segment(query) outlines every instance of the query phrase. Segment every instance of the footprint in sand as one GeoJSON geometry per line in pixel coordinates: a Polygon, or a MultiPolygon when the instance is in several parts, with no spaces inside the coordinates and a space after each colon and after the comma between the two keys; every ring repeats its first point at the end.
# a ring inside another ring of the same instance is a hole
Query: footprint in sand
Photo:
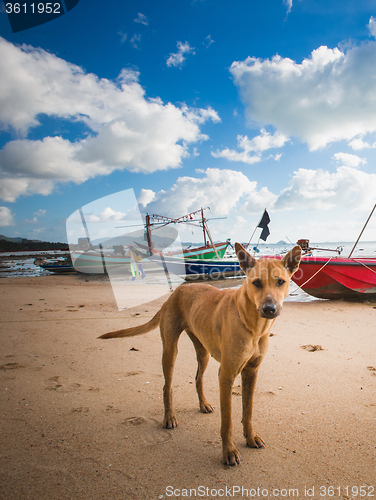
{"type": "Polygon", "coordinates": [[[143,373],[142,371],[130,371],[132,372],[128,372],[121,374],[125,377],[128,377],[137,375],[143,373]]]}
{"type": "Polygon", "coordinates": [[[5,370],[3,371],[10,370],[25,368],[28,365],[15,362],[12,362],[1,365],[0,366],[0,370],[5,370]]]}
{"type": "Polygon", "coordinates": [[[125,425],[136,426],[141,425],[147,422],[148,420],[147,418],[143,417],[132,417],[127,419],[123,422],[125,425]]]}
{"type": "Polygon", "coordinates": [[[118,380],[129,377],[138,375],[139,374],[143,373],[143,371],[132,371],[128,372],[118,372],[114,374],[120,378],[118,380]]]}
{"type": "Polygon", "coordinates": [[[72,412],[77,413],[82,413],[87,414],[90,410],[90,408],[88,407],[76,407],[78,408],[74,408],[73,407],[72,412]]]}
{"type": "Polygon", "coordinates": [[[106,412],[118,413],[122,411],[123,410],[121,410],[117,408],[112,405],[108,405],[105,409],[106,412]]]}
{"type": "Polygon", "coordinates": [[[163,444],[168,441],[172,439],[172,434],[170,431],[162,429],[161,424],[159,421],[141,416],[139,417],[132,417],[127,419],[123,421],[123,425],[133,427],[139,427],[138,436],[145,444],[154,446],[163,444]]]}
{"type": "Polygon", "coordinates": [[[61,377],[59,376],[54,376],[50,378],[44,383],[48,386],[44,389],[49,390],[61,390],[63,386],[61,382],[60,383],[61,377]]]}
{"type": "Polygon", "coordinates": [[[60,391],[65,393],[67,392],[71,392],[79,390],[86,390],[92,392],[99,392],[100,389],[96,387],[84,387],[79,383],[63,383],[61,376],[53,376],[45,381],[46,386],[45,389],[47,390],[56,391],[60,391]]]}
{"type": "Polygon", "coordinates": [[[322,346],[320,345],[313,345],[309,344],[307,345],[302,345],[301,348],[306,350],[310,352],[321,351],[323,351],[324,350],[322,346]]]}

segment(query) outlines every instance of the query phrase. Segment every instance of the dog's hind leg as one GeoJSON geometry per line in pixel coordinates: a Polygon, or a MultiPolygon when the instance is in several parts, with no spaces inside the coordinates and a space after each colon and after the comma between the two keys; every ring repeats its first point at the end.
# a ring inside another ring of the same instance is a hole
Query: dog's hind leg
{"type": "Polygon", "coordinates": [[[214,408],[207,400],[204,393],[203,382],[203,376],[208,364],[210,358],[210,354],[207,350],[197,338],[190,330],[185,330],[191,340],[195,348],[198,365],[196,376],[196,388],[199,400],[200,411],[204,413],[212,413],[214,410],[214,408]]]}
{"type": "Polygon", "coordinates": [[[174,413],[172,401],[172,380],[174,367],[178,351],[178,342],[181,332],[176,326],[173,326],[173,320],[167,324],[165,322],[161,322],[160,328],[163,347],[162,364],[165,382],[163,390],[163,396],[165,412],[163,423],[163,428],[172,429],[177,427],[177,421],[174,413]]]}

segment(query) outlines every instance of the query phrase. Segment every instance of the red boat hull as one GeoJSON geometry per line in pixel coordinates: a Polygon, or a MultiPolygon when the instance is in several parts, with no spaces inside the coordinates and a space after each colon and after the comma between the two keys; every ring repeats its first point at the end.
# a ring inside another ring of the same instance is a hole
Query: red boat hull
{"type": "Polygon", "coordinates": [[[350,258],[352,259],[337,257],[333,258],[325,257],[303,257],[299,269],[292,277],[293,281],[309,294],[317,298],[330,299],[361,300],[376,300],[376,258],[350,258]]]}

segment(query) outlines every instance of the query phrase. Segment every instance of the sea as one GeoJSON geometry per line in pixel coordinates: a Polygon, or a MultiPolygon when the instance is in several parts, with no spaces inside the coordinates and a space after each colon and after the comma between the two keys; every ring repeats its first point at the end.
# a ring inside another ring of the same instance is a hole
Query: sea
{"type": "MultiPolygon", "coordinates": [[[[34,277],[53,274],[47,271],[34,264],[36,252],[10,252],[0,254],[0,278],[13,278],[34,277]]],[[[339,254],[336,250],[340,251],[341,257],[348,257],[353,248],[354,243],[348,242],[330,242],[316,243],[310,242],[310,246],[319,250],[314,250],[313,255],[320,256],[335,256],[339,254]]],[[[289,251],[294,245],[289,243],[272,244],[264,243],[257,246],[251,244],[249,251],[256,257],[264,255],[272,256],[275,255],[282,255],[289,251]]],[[[376,242],[359,242],[351,257],[376,257],[376,242]]],[[[311,297],[298,287],[295,283],[291,282],[290,287],[290,294],[285,301],[306,302],[321,300],[311,297]]],[[[44,252],[38,252],[38,255],[43,255],[57,259],[63,259],[66,252],[60,251],[48,251],[44,252]]],[[[235,252],[233,248],[229,247],[225,254],[225,258],[236,258],[235,252]]],[[[228,278],[228,280],[234,279],[234,287],[239,287],[238,281],[233,278],[228,278]]],[[[226,283],[227,288],[230,283],[226,283]]]]}

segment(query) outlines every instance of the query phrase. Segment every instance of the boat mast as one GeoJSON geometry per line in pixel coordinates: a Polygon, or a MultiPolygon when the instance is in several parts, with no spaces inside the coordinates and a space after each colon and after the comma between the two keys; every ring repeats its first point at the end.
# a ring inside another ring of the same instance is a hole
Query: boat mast
{"type": "Polygon", "coordinates": [[[204,235],[204,241],[205,247],[209,245],[207,238],[208,237],[218,259],[220,258],[212,238],[207,224],[207,220],[204,216],[204,210],[209,209],[211,207],[206,207],[189,214],[183,216],[176,219],[171,218],[171,217],[154,214],[152,216],[146,215],[146,227],[148,243],[150,252],[152,251],[151,228],[151,220],[157,220],[157,222],[153,222],[153,225],[158,224],[160,228],[172,224],[187,223],[198,226],[194,222],[199,223],[198,227],[202,227],[204,235]],[[193,216],[199,213],[201,211],[201,221],[198,219],[193,219],[193,216]]]}
{"type": "Polygon", "coordinates": [[[364,226],[355,244],[350,253],[348,258],[350,258],[356,247],[364,231],[376,208],[376,204],[375,204],[364,226]]]}
{"type": "Polygon", "coordinates": [[[206,233],[205,226],[204,217],[203,208],[201,207],[202,224],[204,239],[204,244],[206,248],[207,245],[206,233]]]}
{"type": "Polygon", "coordinates": [[[147,240],[150,256],[152,253],[152,242],[151,233],[150,222],[150,218],[149,214],[146,214],[146,230],[147,240]]]}
{"type": "Polygon", "coordinates": [[[79,208],[79,211],[83,227],[88,241],[89,248],[89,250],[92,246],[90,242],[90,236],[86,222],[82,209],[83,208],[79,208]]]}
{"type": "MultiPolygon", "coordinates": [[[[202,223],[204,230],[204,234],[206,230],[206,232],[208,236],[214,251],[215,251],[216,257],[217,257],[219,261],[220,259],[219,255],[212,238],[208,227],[206,223],[206,219],[203,215],[203,211],[202,213],[202,223]]],[[[206,240],[205,241],[206,243],[206,240]]]]}

